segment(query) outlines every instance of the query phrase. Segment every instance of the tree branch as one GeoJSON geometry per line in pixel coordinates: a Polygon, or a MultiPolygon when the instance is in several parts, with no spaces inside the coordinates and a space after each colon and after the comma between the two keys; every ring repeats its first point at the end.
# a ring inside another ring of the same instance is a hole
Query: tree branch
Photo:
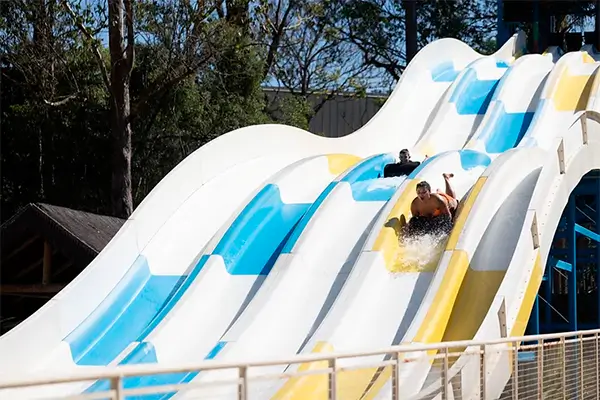
{"type": "Polygon", "coordinates": [[[45,99],[43,100],[45,104],[49,105],[54,107],[61,106],[76,98],[78,96],[78,92],[70,95],[66,96],[61,100],[52,102],[45,99]]]}
{"type": "Polygon", "coordinates": [[[163,79],[156,81],[152,84],[140,95],[138,100],[131,108],[130,119],[134,119],[141,114],[146,111],[150,99],[159,97],[165,92],[178,84],[188,77],[195,73],[199,67],[210,59],[211,55],[207,54],[202,58],[191,65],[182,65],[177,69],[170,79],[166,80],[167,76],[163,76],[163,79]]]}
{"type": "Polygon", "coordinates": [[[96,41],[85,26],[79,21],[77,16],[69,4],[67,0],[61,0],[61,4],[65,9],[72,19],[74,23],[81,32],[91,43],[93,53],[98,64],[101,72],[102,78],[106,86],[107,91],[110,93],[112,92],[111,86],[107,69],[102,56],[100,52],[96,41]]]}
{"type": "Polygon", "coordinates": [[[132,0],[124,0],[125,9],[127,26],[127,37],[126,56],[128,68],[127,74],[130,75],[134,65],[135,59],[135,46],[134,23],[134,17],[132,5],[132,0]]]}

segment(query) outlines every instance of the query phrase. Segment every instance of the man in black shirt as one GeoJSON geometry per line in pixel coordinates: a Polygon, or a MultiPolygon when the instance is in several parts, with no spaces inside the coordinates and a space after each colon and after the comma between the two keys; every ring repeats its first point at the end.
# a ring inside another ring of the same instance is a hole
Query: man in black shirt
{"type": "Polygon", "coordinates": [[[410,153],[408,149],[402,149],[399,154],[399,163],[389,164],[384,167],[383,176],[384,178],[391,177],[408,175],[416,169],[421,163],[417,161],[411,161],[410,153]]]}

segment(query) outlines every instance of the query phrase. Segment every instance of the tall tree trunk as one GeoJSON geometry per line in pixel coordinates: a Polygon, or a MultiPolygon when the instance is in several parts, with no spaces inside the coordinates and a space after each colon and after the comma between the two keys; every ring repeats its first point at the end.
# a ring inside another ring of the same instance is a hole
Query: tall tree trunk
{"type": "MultiPolygon", "coordinates": [[[[130,74],[133,61],[129,56],[133,56],[133,38],[128,35],[127,52],[125,44],[124,29],[125,25],[124,21],[125,7],[124,0],[109,0],[109,44],[111,64],[110,75],[111,102],[110,111],[112,154],[111,200],[113,215],[118,217],[125,218],[129,217],[133,210],[131,166],[132,149],[131,140],[132,132],[130,118],[130,74]]],[[[133,31],[131,26],[133,17],[130,13],[131,7],[128,3],[127,22],[128,32],[133,31]]]]}

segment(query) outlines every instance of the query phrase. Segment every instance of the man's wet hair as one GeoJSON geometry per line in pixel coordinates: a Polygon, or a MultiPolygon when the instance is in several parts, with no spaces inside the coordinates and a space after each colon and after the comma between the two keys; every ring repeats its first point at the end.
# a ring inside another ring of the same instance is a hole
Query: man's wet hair
{"type": "Polygon", "coordinates": [[[422,181],[417,184],[416,189],[423,188],[431,192],[431,187],[429,183],[425,181],[422,181]]]}
{"type": "Polygon", "coordinates": [[[409,150],[405,148],[405,149],[400,150],[399,154],[401,155],[404,154],[409,154],[409,150]]]}

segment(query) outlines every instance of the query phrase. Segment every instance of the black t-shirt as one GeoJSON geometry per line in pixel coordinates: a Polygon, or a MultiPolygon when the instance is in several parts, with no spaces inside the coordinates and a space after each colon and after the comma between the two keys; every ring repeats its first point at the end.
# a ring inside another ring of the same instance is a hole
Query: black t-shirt
{"type": "Polygon", "coordinates": [[[384,167],[383,176],[384,178],[408,175],[414,171],[421,163],[417,161],[411,161],[401,164],[399,163],[389,164],[384,167]]]}

